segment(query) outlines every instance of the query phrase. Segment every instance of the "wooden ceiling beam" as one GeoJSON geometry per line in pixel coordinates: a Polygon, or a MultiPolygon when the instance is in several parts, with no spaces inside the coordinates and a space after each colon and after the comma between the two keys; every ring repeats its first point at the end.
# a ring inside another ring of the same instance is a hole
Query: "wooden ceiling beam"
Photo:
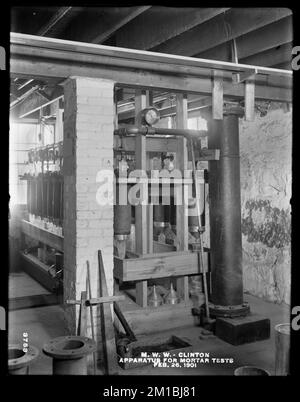
{"type": "Polygon", "coordinates": [[[185,8],[161,7],[155,6],[148,12],[140,16],[134,21],[128,24],[122,29],[117,32],[116,37],[116,45],[122,47],[147,50],[152,48],[198,25],[203,23],[228,10],[230,8],[202,8],[198,7],[194,8],[183,7],[185,8]]]}
{"type": "Polygon", "coordinates": [[[258,29],[268,24],[275,22],[292,14],[291,10],[287,8],[232,8],[224,14],[219,15],[212,20],[207,22],[187,31],[180,35],[163,43],[150,50],[157,52],[170,53],[180,55],[190,56],[201,53],[228,41],[250,32],[258,29]]]}
{"type": "Polygon", "coordinates": [[[127,49],[39,37],[21,34],[11,34],[11,73],[24,75],[64,78],[74,75],[95,77],[111,79],[120,87],[137,87],[196,93],[210,95],[212,90],[211,77],[211,71],[217,69],[223,71],[224,81],[224,96],[235,97],[244,97],[244,84],[232,84],[232,72],[250,73],[253,69],[257,72],[255,80],[257,98],[269,99],[281,97],[291,99],[292,74],[285,70],[276,70],[268,68],[180,56],[127,49]]]}
{"type": "MultiPolygon", "coordinates": [[[[261,28],[236,38],[236,43],[238,62],[245,58],[253,55],[293,41],[293,28],[292,15],[275,22],[267,25],[261,28]]],[[[231,49],[228,42],[201,53],[195,54],[194,57],[228,61],[231,61],[231,49]]]]}
{"type": "MultiPolygon", "coordinates": [[[[96,64],[127,69],[156,71],[173,74],[184,74],[185,76],[198,75],[210,75],[212,70],[222,70],[223,74],[229,76],[234,72],[247,73],[255,68],[257,74],[276,76],[292,77],[286,72],[278,70],[255,66],[251,66],[223,61],[202,59],[178,55],[168,54],[107,46],[56,39],[16,33],[11,33],[11,58],[28,58],[36,62],[46,59],[55,61],[59,61],[63,64],[72,61],[76,64],[81,63],[87,66],[96,64]]],[[[39,74],[47,76],[48,74],[39,74]]]]}
{"type": "Polygon", "coordinates": [[[253,64],[267,67],[285,62],[291,62],[292,58],[292,53],[293,43],[289,43],[267,50],[268,51],[258,53],[248,57],[241,60],[242,63],[251,65],[253,64]]]}
{"type": "Polygon", "coordinates": [[[93,43],[100,44],[112,36],[115,32],[146,11],[152,7],[150,6],[140,6],[138,7],[132,7],[132,8],[128,14],[123,17],[118,21],[108,28],[103,32],[99,33],[91,42],[93,43]]]}
{"type": "Polygon", "coordinates": [[[270,67],[275,68],[290,70],[292,69],[290,60],[289,62],[283,62],[279,64],[273,65],[270,67]]]}
{"type": "MultiPolygon", "coordinates": [[[[30,77],[33,73],[36,77],[39,74],[56,77],[66,78],[70,76],[84,76],[114,80],[118,86],[151,89],[157,90],[162,89],[177,92],[197,93],[199,94],[210,95],[212,91],[211,78],[207,77],[187,77],[175,75],[168,75],[163,77],[160,73],[153,72],[120,70],[112,67],[108,69],[104,67],[92,65],[88,66],[80,64],[75,65],[73,62],[66,62],[62,63],[50,61],[42,61],[38,63],[28,60],[13,59],[11,65],[11,71],[30,77]]],[[[270,100],[286,102],[291,102],[292,98],[292,89],[281,84],[276,80],[272,86],[272,79],[269,78],[257,85],[256,86],[256,99],[270,100]]],[[[232,82],[224,82],[224,96],[235,98],[244,98],[244,85],[240,84],[232,85],[232,82]]]]}
{"type": "Polygon", "coordinates": [[[74,7],[60,7],[58,10],[49,21],[49,22],[38,31],[37,35],[39,36],[43,36],[45,35],[50,36],[53,29],[62,19],[70,13],[73,8],[74,7]]]}

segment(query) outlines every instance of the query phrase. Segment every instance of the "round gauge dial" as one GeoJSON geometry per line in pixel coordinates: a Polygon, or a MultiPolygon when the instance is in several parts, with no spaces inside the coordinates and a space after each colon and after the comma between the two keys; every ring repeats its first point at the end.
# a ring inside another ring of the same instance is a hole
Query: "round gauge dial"
{"type": "Polygon", "coordinates": [[[146,124],[151,126],[159,121],[160,117],[159,112],[156,108],[152,107],[143,110],[143,117],[146,124]]]}

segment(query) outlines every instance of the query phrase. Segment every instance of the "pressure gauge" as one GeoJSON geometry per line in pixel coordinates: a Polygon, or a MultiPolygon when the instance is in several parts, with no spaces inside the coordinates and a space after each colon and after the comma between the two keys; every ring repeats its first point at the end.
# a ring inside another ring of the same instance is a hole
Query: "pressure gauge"
{"type": "Polygon", "coordinates": [[[154,107],[150,107],[142,110],[141,115],[142,119],[142,123],[147,125],[151,126],[155,124],[159,121],[160,117],[159,111],[154,107]]]}

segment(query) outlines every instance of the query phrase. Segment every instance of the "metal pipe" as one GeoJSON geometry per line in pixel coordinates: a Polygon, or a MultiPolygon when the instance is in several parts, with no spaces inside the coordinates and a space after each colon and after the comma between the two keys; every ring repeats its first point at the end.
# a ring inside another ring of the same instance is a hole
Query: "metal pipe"
{"type": "Polygon", "coordinates": [[[64,336],[53,339],[43,346],[43,352],[45,354],[53,359],[53,375],[87,375],[87,356],[96,351],[96,345],[95,341],[89,338],[81,336],[64,336]]]}
{"type": "Polygon", "coordinates": [[[240,177],[239,136],[239,119],[243,114],[243,109],[236,107],[227,107],[224,111],[224,115],[223,120],[210,120],[208,143],[209,148],[216,148],[220,149],[220,157],[219,161],[209,161],[209,170],[210,224],[211,254],[212,283],[212,293],[211,300],[213,304],[225,307],[243,305],[243,284],[242,259],[241,214],[240,177]]]}
{"type": "Polygon", "coordinates": [[[243,366],[234,370],[234,375],[237,376],[270,376],[270,373],[266,370],[258,367],[250,366],[243,366]]]}
{"type": "Polygon", "coordinates": [[[201,130],[179,129],[171,129],[155,127],[151,127],[143,126],[139,127],[133,126],[126,126],[115,130],[114,133],[115,135],[124,136],[141,134],[144,135],[151,135],[176,136],[190,138],[198,138],[207,136],[207,130],[201,130]]]}
{"type": "Polygon", "coordinates": [[[22,346],[13,344],[15,345],[9,345],[8,352],[8,367],[9,375],[29,375],[29,367],[32,362],[38,357],[39,353],[38,349],[33,346],[29,346],[27,352],[24,352],[22,346]]]}

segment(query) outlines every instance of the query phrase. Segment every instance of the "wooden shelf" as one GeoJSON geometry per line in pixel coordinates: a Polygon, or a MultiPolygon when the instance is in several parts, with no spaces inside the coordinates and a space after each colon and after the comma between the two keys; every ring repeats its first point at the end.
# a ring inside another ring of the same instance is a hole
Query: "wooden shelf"
{"type": "Polygon", "coordinates": [[[54,248],[59,251],[63,252],[64,250],[63,245],[63,241],[64,241],[63,237],[49,231],[31,223],[25,220],[21,220],[21,229],[24,234],[51,247],[54,248]]]}

